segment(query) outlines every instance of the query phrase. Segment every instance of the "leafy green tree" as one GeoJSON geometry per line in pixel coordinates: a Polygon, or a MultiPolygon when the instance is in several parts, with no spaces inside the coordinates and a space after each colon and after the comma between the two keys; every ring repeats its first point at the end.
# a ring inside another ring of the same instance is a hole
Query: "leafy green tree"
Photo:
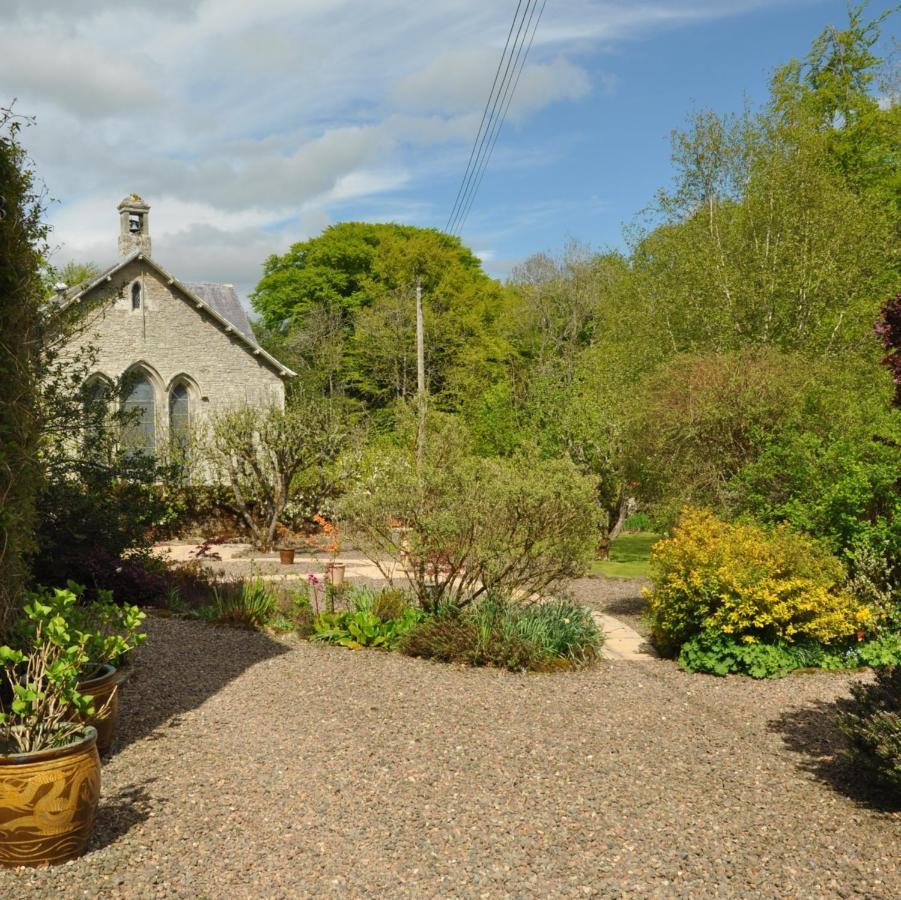
{"type": "Polygon", "coordinates": [[[901,161],[897,136],[901,127],[901,111],[896,92],[887,91],[882,105],[872,92],[882,61],[873,51],[881,35],[881,25],[895,10],[887,10],[869,22],[865,17],[866,2],[855,6],[849,6],[847,27],[841,30],[833,26],[826,27],[817,38],[803,61],[792,60],[777,72],[773,84],[773,109],[787,125],[793,123],[820,131],[824,137],[830,154],[844,181],[861,193],[866,193],[897,211],[901,196],[901,161]]]}
{"type": "Polygon", "coordinates": [[[288,361],[328,378],[319,383],[332,395],[346,392],[376,409],[388,408],[395,400],[409,398],[416,390],[415,339],[415,286],[418,278],[423,290],[429,387],[440,407],[457,409],[471,393],[495,378],[510,349],[499,335],[499,324],[507,299],[502,287],[483,273],[480,262],[458,239],[433,230],[390,224],[345,223],[328,228],[321,236],[296,245],[283,257],[270,256],[252,300],[266,327],[281,335],[282,344],[295,354],[288,361]]]}
{"type": "Polygon", "coordinates": [[[836,170],[825,136],[817,130],[784,129],[770,115],[721,119],[711,114],[698,114],[687,133],[675,135],[677,181],[673,191],[661,193],[656,209],[664,222],[635,244],[628,317],[644,316],[654,322],[658,343],[667,354],[705,350],[723,351],[749,346],[766,346],[813,355],[873,355],[869,333],[880,299],[887,292],[896,258],[891,218],[883,206],[855,192],[836,170]]]}
{"type": "Polygon", "coordinates": [[[35,495],[41,481],[36,452],[40,436],[38,368],[41,342],[40,306],[44,295],[40,274],[46,243],[47,230],[42,220],[43,211],[27,156],[17,138],[22,121],[8,109],[0,108],[0,471],[0,636],[4,633],[21,605],[27,573],[26,556],[33,546],[33,531],[35,524],[35,495]]]}

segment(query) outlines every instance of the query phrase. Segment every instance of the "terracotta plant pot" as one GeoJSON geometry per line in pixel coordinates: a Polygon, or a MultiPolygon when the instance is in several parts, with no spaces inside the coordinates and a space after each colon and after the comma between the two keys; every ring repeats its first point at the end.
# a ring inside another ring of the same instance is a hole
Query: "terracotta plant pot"
{"type": "Polygon", "coordinates": [[[80,856],[84,851],[92,830],[100,794],[101,769],[94,727],[87,726],[83,737],[64,747],[31,753],[0,755],[0,865],[8,867],[55,864],[80,856]]]}
{"type": "Polygon", "coordinates": [[[284,565],[290,565],[294,563],[295,552],[295,548],[279,548],[280,563],[284,565]]]}
{"type": "Polygon", "coordinates": [[[336,587],[343,585],[345,576],[346,566],[342,563],[332,563],[327,568],[326,572],[329,582],[336,587]]]}
{"type": "Polygon", "coordinates": [[[111,697],[106,715],[102,718],[91,717],[85,720],[85,724],[92,726],[97,730],[97,750],[103,756],[109,751],[116,733],[119,715],[118,702],[118,686],[121,680],[117,669],[111,665],[106,664],[100,667],[100,671],[88,679],[80,681],[78,687],[79,692],[93,696],[93,706],[99,710],[111,697]]]}

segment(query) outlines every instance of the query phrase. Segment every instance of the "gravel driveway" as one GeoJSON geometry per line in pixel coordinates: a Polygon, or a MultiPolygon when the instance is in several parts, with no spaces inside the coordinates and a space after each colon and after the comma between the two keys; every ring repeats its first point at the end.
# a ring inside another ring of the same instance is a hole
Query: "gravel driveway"
{"type": "Polygon", "coordinates": [[[901,897],[901,816],[848,795],[847,771],[832,761],[834,732],[828,722],[830,703],[847,690],[847,677],[825,674],[765,683],[682,674],[669,661],[606,663],[584,673],[527,676],[446,666],[379,652],[354,652],[174,619],[154,618],[131,679],[124,688],[120,749],[104,767],[104,795],[90,852],[80,860],[51,870],[0,873],[0,897],[187,897],[234,898],[330,896],[493,897],[602,896],[901,897]]]}

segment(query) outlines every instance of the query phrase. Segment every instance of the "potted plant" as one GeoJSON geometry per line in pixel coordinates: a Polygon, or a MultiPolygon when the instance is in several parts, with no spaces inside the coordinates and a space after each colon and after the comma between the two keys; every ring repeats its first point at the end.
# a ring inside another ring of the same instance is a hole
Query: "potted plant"
{"type": "Polygon", "coordinates": [[[0,866],[35,866],[62,862],[82,854],[89,839],[99,801],[101,777],[95,729],[82,720],[98,712],[90,697],[80,692],[77,680],[88,661],[87,636],[72,629],[64,614],[74,607],[76,596],[68,591],[65,604],[47,603],[42,595],[31,595],[22,615],[33,637],[26,647],[0,646],[0,667],[5,678],[0,703],[0,866]]]}
{"type": "MultiPolygon", "coordinates": [[[[101,755],[108,754],[117,730],[119,713],[118,688],[124,679],[123,669],[129,653],[146,639],[146,635],[140,630],[146,614],[133,605],[126,604],[116,605],[110,591],[99,591],[96,599],[89,603],[81,603],[85,587],[70,581],[66,588],[42,592],[42,602],[68,623],[75,638],[83,638],[86,658],[79,673],[78,685],[80,692],[93,698],[93,705],[102,712],[85,719],[85,723],[97,729],[97,748],[101,755]]],[[[27,620],[19,628],[19,646],[26,646],[34,640],[34,623],[27,620]]]]}
{"type": "Polygon", "coordinates": [[[292,565],[294,562],[295,552],[296,552],[294,547],[286,547],[279,547],[280,564],[285,565],[292,565]]]}
{"type": "MultiPolygon", "coordinates": [[[[119,714],[118,687],[125,679],[124,667],[132,650],[146,640],[146,634],[141,630],[146,614],[134,605],[114,603],[111,591],[100,591],[96,600],[84,606],[76,607],[73,626],[87,637],[86,649],[88,660],[79,680],[79,690],[94,697],[94,705],[105,710],[104,717],[88,719],[87,723],[98,729],[97,746],[101,755],[105,755],[111,747],[117,730],[119,714]]],[[[79,596],[84,589],[70,582],[69,588],[79,596]]]]}
{"type": "Polygon", "coordinates": [[[278,535],[278,549],[281,565],[292,565],[294,562],[297,543],[297,537],[291,530],[279,524],[277,533],[278,535]]]}

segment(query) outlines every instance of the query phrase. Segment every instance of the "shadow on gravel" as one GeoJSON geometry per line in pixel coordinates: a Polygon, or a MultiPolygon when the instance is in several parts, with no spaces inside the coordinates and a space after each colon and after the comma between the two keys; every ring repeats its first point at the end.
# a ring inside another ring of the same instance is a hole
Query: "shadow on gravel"
{"type": "Polygon", "coordinates": [[[879,811],[897,812],[901,807],[887,795],[886,791],[867,782],[850,759],[845,756],[848,744],[837,723],[839,714],[850,707],[849,698],[840,698],[832,702],[820,701],[806,707],[788,711],[767,724],[772,733],[781,734],[786,748],[802,757],[799,767],[836,791],[849,797],[857,803],[879,811]]]}
{"type": "Polygon", "coordinates": [[[643,615],[647,608],[648,603],[647,598],[643,596],[640,593],[634,596],[624,596],[609,600],[604,605],[604,611],[612,616],[623,615],[632,616],[637,618],[643,615]]]}
{"type": "Polygon", "coordinates": [[[183,715],[198,707],[252,667],[289,652],[290,648],[262,632],[152,615],[147,618],[148,640],[139,650],[132,673],[121,689],[119,728],[114,753],[120,753],[134,741],[159,739],[165,730],[180,728],[183,715]]]}
{"type": "Polygon", "coordinates": [[[121,789],[113,796],[102,796],[98,809],[90,845],[89,852],[100,850],[115,843],[126,834],[136,825],[146,820],[151,812],[151,803],[147,787],[157,779],[153,778],[121,789]]]}

